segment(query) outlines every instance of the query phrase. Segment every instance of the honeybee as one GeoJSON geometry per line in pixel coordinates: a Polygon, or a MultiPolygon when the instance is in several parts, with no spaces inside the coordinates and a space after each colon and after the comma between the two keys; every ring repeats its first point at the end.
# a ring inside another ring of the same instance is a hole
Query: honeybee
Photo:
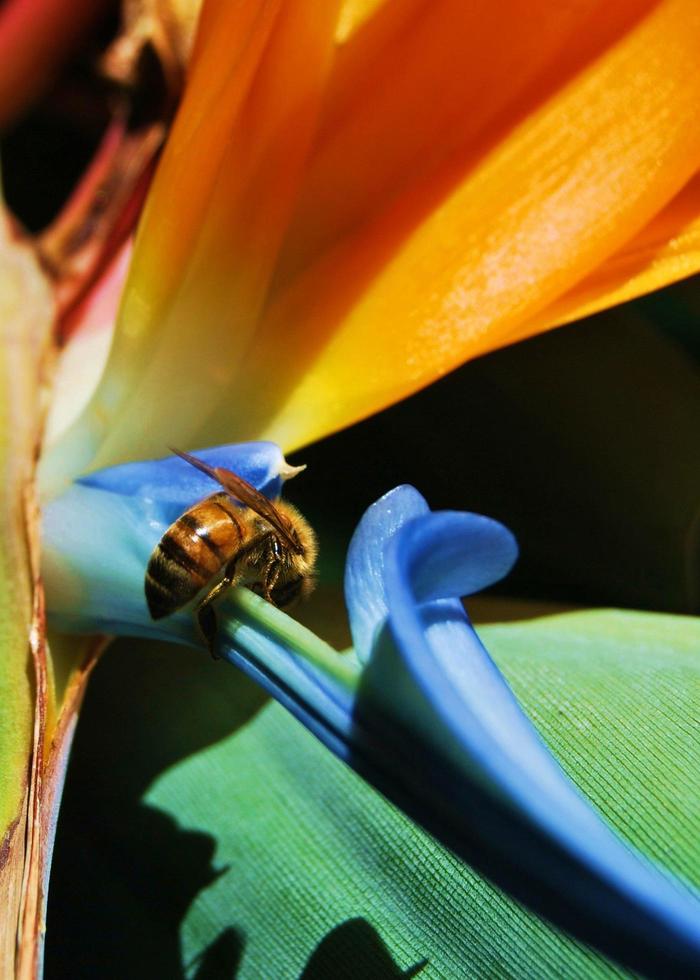
{"type": "Polygon", "coordinates": [[[210,466],[188,453],[173,449],[175,453],[206,474],[223,488],[190,507],[168,528],[151,554],[145,575],[145,595],[151,617],[156,620],[172,614],[192,600],[206,587],[206,592],[194,608],[197,622],[211,653],[215,656],[217,625],[213,602],[232,586],[244,584],[279,608],[287,608],[297,600],[308,597],[313,588],[317,546],[315,534],[301,514],[287,501],[272,502],[244,479],[228,469],[210,466]]]}

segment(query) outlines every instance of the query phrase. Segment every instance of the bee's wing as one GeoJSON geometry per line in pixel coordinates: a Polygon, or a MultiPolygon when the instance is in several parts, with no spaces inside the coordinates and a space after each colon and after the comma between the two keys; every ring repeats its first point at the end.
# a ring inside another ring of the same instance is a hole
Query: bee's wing
{"type": "Polygon", "coordinates": [[[293,540],[277,509],[271,501],[244,479],[233,472],[222,467],[212,467],[196,457],[186,452],[170,447],[172,451],[217,482],[231,495],[243,504],[251,509],[271,525],[287,543],[294,552],[300,553],[302,549],[298,543],[293,540]]]}

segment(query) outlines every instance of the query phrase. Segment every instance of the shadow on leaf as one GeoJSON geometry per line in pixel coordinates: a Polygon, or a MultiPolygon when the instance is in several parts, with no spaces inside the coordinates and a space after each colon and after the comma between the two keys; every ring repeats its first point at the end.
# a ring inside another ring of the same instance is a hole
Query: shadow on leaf
{"type": "Polygon", "coordinates": [[[197,968],[192,980],[223,980],[235,977],[241,960],[244,944],[242,937],[232,926],[221,932],[219,936],[207,947],[193,965],[197,968]]]}
{"type": "Polygon", "coordinates": [[[398,967],[376,929],[363,918],[355,918],[340,924],[325,936],[313,953],[301,975],[300,980],[356,980],[359,976],[365,980],[406,980],[417,976],[428,963],[426,959],[403,971],[398,967]]]}
{"type": "MultiPolygon", "coordinates": [[[[217,841],[209,834],[180,828],[176,821],[141,801],[153,779],[176,762],[226,737],[245,725],[266,701],[263,693],[236,671],[223,670],[200,653],[180,647],[121,641],[109,650],[93,676],[78,728],[59,819],[49,898],[45,977],[150,979],[156,976],[184,980],[179,926],[196,896],[227,870],[214,864],[217,841]]],[[[232,928],[224,930],[204,953],[195,977],[234,976],[242,954],[243,938],[232,928]]]]}

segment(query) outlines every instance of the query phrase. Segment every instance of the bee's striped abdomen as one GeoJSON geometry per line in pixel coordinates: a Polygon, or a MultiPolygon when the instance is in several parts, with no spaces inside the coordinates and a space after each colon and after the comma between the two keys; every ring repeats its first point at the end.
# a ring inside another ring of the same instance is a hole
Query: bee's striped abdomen
{"type": "Polygon", "coordinates": [[[153,619],[159,619],[172,613],[191,600],[221,569],[241,546],[243,535],[243,526],[232,513],[232,505],[226,494],[215,494],[193,506],[168,528],[151,555],[146,573],[145,590],[149,611],[153,619]]]}

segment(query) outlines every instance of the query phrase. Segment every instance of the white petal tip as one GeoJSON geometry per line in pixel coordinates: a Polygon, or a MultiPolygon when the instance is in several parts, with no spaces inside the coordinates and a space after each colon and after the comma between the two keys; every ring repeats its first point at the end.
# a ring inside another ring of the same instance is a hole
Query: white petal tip
{"type": "Polygon", "coordinates": [[[280,467],[279,474],[280,479],[284,482],[293,478],[306,469],[306,463],[298,466],[293,466],[289,464],[285,460],[280,467]]]}

